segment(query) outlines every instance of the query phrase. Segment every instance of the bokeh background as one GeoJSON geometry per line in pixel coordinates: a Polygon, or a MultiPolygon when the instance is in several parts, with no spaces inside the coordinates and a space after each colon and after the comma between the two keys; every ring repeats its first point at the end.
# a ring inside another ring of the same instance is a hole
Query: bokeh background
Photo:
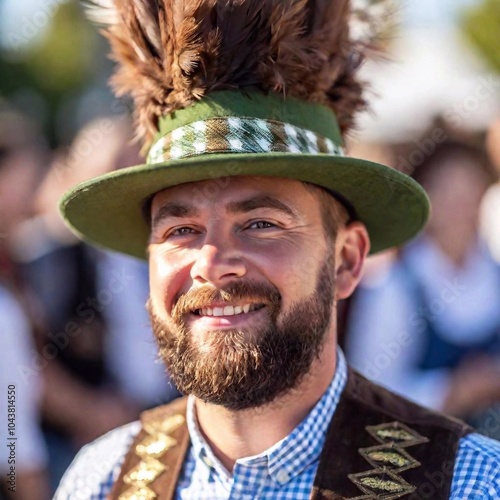
{"type": "MultiPolygon", "coordinates": [[[[106,84],[114,64],[107,58],[107,43],[86,20],[79,2],[71,0],[0,0],[0,320],[1,435],[5,433],[7,385],[16,384],[17,452],[16,461],[17,493],[8,497],[8,482],[2,485],[0,497],[33,500],[50,498],[65,469],[81,446],[117,426],[137,418],[140,411],[178,396],[157,358],[144,307],[148,292],[147,267],[143,262],[91,248],[71,235],[57,215],[57,199],[69,186],[98,174],[141,162],[137,146],[133,144],[129,101],[115,98],[106,84]]],[[[347,140],[351,153],[391,165],[422,181],[436,207],[429,229],[413,245],[369,259],[365,279],[354,297],[339,306],[339,338],[352,364],[368,376],[421,403],[468,420],[486,435],[500,437],[500,185],[500,0],[403,0],[395,2],[381,45],[385,57],[367,62],[361,73],[368,82],[372,109],[359,118],[357,131],[347,140]]],[[[0,452],[0,477],[6,478],[8,449],[0,452]]],[[[359,0],[358,8],[381,2],[359,0]]]]}

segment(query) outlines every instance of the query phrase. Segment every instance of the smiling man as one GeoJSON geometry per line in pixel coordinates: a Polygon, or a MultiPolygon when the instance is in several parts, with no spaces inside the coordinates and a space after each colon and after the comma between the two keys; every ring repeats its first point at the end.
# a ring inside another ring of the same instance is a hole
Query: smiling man
{"type": "Polygon", "coordinates": [[[266,406],[295,388],[291,402],[303,407],[297,418],[288,413],[282,416],[294,425],[323,393],[333,377],[335,366],[335,331],[331,324],[335,301],[350,294],[360,276],[361,266],[370,244],[365,227],[360,222],[340,227],[342,208],[331,196],[314,187],[289,179],[277,180],[263,177],[235,177],[220,195],[206,203],[195,204],[192,200],[193,185],[189,183],[162,191],[154,196],[151,207],[153,221],[149,249],[151,277],[151,298],[148,305],[161,354],[179,389],[186,394],[195,394],[203,403],[208,420],[216,405],[231,410],[247,410],[266,406]],[[329,227],[328,219],[340,221],[334,232],[329,227]],[[334,240],[340,253],[335,260],[334,240]]]}
{"type": "Polygon", "coordinates": [[[82,450],[65,476],[55,499],[348,499],[492,499],[500,496],[499,444],[482,437],[461,422],[421,408],[373,384],[348,368],[336,341],[336,302],[349,296],[358,284],[366,255],[406,242],[422,228],[428,216],[428,200],[422,189],[408,177],[384,166],[345,156],[341,143],[355,112],[365,106],[356,76],[366,42],[351,39],[349,1],[292,0],[100,1],[89,11],[93,19],[104,24],[119,65],[114,80],[119,93],[130,93],[135,101],[139,132],[149,150],[147,164],[111,173],[77,186],[62,199],[61,212],[76,232],[101,245],[150,261],[150,297],[147,304],[161,356],[174,382],[186,397],[144,413],[139,421],[113,431],[82,450]]]}

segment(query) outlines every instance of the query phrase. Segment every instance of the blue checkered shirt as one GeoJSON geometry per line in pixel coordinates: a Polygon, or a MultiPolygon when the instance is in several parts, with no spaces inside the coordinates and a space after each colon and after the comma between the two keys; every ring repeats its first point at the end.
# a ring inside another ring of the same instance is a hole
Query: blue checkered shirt
{"type": "MultiPolygon", "coordinates": [[[[188,402],[187,420],[191,443],[177,487],[177,498],[187,500],[252,500],[261,499],[284,500],[305,500],[309,498],[329,422],[332,418],[347,380],[347,368],[345,359],[339,348],[336,373],[327,390],[309,414],[289,435],[269,449],[258,455],[237,460],[232,473],[228,472],[212,452],[198,428],[192,398],[188,402]]],[[[141,426],[138,421],[110,432],[82,449],[66,473],[53,500],[105,500],[120,472],[124,457],[141,426]]],[[[500,500],[500,443],[475,433],[461,439],[456,459],[450,498],[454,500],[500,500]]],[[[426,492],[422,491],[422,495],[432,499],[433,479],[429,479],[426,492]]]]}

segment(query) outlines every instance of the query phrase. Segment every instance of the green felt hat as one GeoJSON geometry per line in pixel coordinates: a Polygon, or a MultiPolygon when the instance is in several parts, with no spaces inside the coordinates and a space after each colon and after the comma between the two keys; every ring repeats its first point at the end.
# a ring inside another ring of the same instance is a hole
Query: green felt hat
{"type": "MultiPolygon", "coordinates": [[[[352,216],[366,225],[371,239],[371,254],[400,245],[416,235],[424,226],[429,214],[429,202],[424,190],[408,176],[384,165],[345,156],[340,132],[335,115],[329,108],[318,104],[256,92],[221,91],[212,93],[193,105],[165,117],[160,121],[159,131],[145,164],[115,171],[79,184],[65,194],[60,203],[60,210],[66,222],[78,235],[94,244],[144,259],[150,230],[143,211],[152,195],[166,188],[185,183],[236,176],[264,176],[305,181],[326,188],[346,205],[352,216]]],[[[207,192],[204,196],[214,196],[207,192]]]]}

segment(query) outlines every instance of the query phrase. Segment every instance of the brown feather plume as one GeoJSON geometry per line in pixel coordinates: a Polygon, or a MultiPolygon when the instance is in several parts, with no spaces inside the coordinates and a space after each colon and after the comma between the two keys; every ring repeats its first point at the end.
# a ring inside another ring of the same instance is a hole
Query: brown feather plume
{"type": "Polygon", "coordinates": [[[187,106],[214,90],[256,88],[327,105],[335,111],[343,133],[352,127],[354,114],[365,107],[362,84],[357,80],[357,71],[364,59],[371,41],[368,36],[354,41],[350,35],[349,23],[352,19],[350,0],[86,0],[89,18],[103,26],[103,32],[112,45],[112,58],[119,63],[111,81],[117,95],[131,95],[135,104],[138,136],[147,148],[157,130],[158,118],[187,106]]]}

